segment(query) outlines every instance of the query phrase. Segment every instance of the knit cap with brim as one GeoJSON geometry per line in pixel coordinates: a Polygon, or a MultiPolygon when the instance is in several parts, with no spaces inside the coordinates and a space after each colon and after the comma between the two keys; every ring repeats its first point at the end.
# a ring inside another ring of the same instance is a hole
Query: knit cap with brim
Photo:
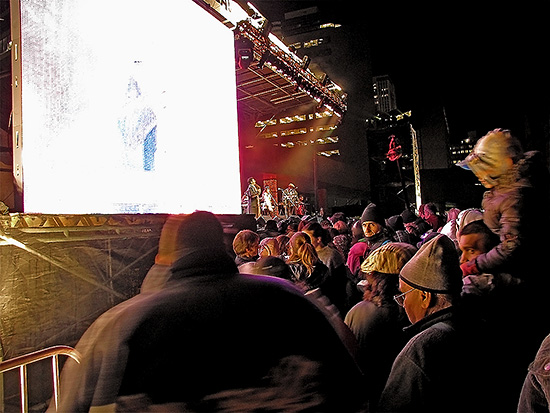
{"type": "Polygon", "coordinates": [[[400,278],[414,288],[425,291],[436,293],[456,293],[461,291],[462,285],[462,274],[455,245],[449,237],[441,234],[422,245],[415,255],[405,264],[400,273],[400,278]]]}
{"type": "Polygon", "coordinates": [[[406,263],[413,257],[417,250],[413,245],[405,243],[392,242],[384,244],[384,245],[371,252],[363,262],[360,270],[366,273],[375,272],[385,274],[393,274],[397,275],[406,263]]]}

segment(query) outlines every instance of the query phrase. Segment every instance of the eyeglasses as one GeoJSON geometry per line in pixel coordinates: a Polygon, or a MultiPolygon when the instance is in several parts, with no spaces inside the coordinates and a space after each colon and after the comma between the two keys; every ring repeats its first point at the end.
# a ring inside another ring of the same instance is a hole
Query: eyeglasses
{"type": "Polygon", "coordinates": [[[400,306],[404,306],[405,295],[409,293],[415,289],[413,288],[411,288],[411,289],[405,292],[398,295],[393,296],[393,298],[398,305],[400,306]]]}

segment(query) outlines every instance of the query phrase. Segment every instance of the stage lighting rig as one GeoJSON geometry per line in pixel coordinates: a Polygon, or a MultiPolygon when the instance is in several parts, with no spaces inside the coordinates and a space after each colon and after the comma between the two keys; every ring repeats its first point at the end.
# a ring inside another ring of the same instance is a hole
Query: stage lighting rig
{"type": "Polygon", "coordinates": [[[296,89],[302,91],[341,118],[347,110],[347,103],[340,88],[335,86],[326,74],[321,81],[308,68],[310,61],[309,57],[301,59],[289,50],[284,50],[275,43],[267,31],[254,27],[247,19],[239,22],[234,30],[236,45],[241,44],[247,40],[252,44],[252,62],[257,60],[260,70],[266,65],[273,71],[278,73],[294,84],[296,89]]]}

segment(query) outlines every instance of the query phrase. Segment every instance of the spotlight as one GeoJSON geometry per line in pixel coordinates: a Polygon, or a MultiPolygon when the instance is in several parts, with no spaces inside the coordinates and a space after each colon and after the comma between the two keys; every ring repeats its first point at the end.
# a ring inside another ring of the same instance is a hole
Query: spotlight
{"type": "Polygon", "coordinates": [[[248,38],[240,37],[235,40],[236,60],[237,64],[240,69],[247,69],[253,60],[253,49],[254,45],[248,38]]]}
{"type": "Polygon", "coordinates": [[[260,59],[258,63],[258,67],[260,70],[263,69],[265,63],[269,60],[270,54],[270,53],[271,52],[268,51],[264,52],[260,59]]]}
{"type": "Polygon", "coordinates": [[[301,76],[297,76],[295,79],[296,84],[295,89],[295,91],[297,91],[301,89],[304,80],[301,76]]]}
{"type": "Polygon", "coordinates": [[[326,105],[326,99],[327,98],[323,97],[319,99],[317,107],[317,110],[319,110],[324,106],[326,105]]]}
{"type": "Polygon", "coordinates": [[[310,57],[306,55],[305,55],[302,60],[302,68],[305,70],[307,70],[311,61],[310,57]]]}
{"type": "Polygon", "coordinates": [[[253,56],[252,55],[252,50],[242,49],[244,50],[239,50],[238,65],[240,69],[247,69],[252,61],[253,56]]]}

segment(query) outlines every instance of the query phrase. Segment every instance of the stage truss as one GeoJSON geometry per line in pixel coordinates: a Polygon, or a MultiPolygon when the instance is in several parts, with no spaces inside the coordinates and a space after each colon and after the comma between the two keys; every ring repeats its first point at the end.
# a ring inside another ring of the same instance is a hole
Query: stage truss
{"type": "Polygon", "coordinates": [[[298,58],[295,54],[285,50],[283,43],[275,44],[274,37],[256,27],[248,21],[244,20],[238,23],[235,32],[237,61],[242,50],[249,46],[252,53],[252,57],[246,66],[237,67],[237,100],[240,109],[248,113],[260,115],[280,113],[295,107],[316,102],[320,109],[324,107],[342,118],[347,110],[347,98],[345,93],[336,85],[326,77],[319,79],[308,68],[308,62],[298,58]]]}

